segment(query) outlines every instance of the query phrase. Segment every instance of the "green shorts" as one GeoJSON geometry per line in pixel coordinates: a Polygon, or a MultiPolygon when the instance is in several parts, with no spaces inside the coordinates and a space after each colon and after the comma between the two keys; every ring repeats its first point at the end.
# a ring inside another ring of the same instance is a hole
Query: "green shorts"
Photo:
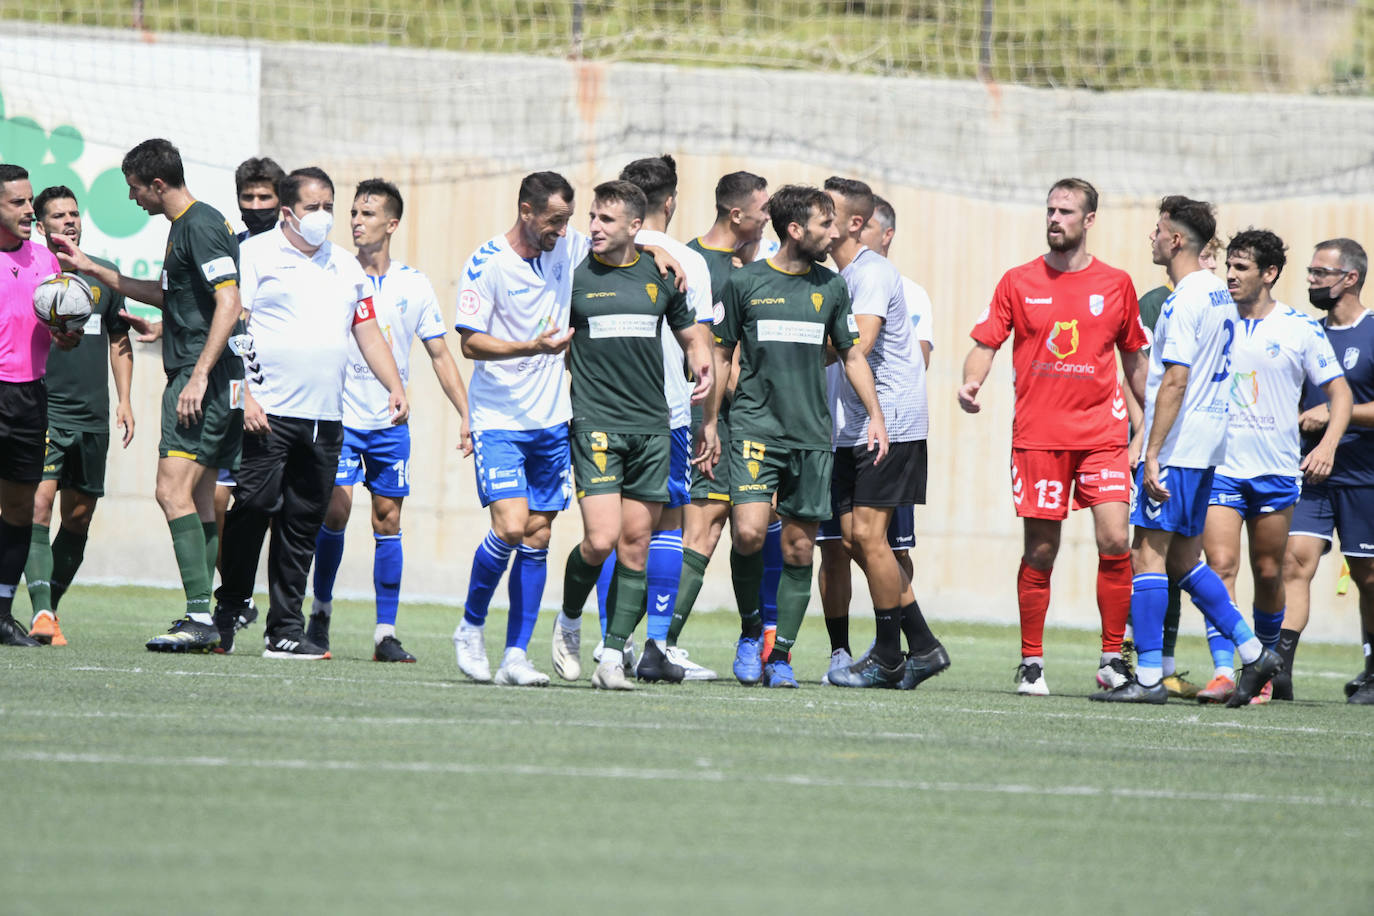
{"type": "Polygon", "coordinates": [[[159,444],[159,457],[181,457],[211,468],[236,470],[239,465],[243,435],[243,412],[244,388],[241,364],[235,356],[232,363],[228,358],[216,364],[210,372],[202,405],[202,418],[190,426],[179,425],[176,410],[177,398],[191,376],[192,368],[188,367],[169,374],[161,405],[161,440],[159,444]]]}
{"type": "Polygon", "coordinates": [[[698,465],[693,467],[690,496],[693,501],[704,500],[722,501],[728,504],[731,500],[729,462],[728,450],[730,442],[728,420],[722,418],[717,420],[717,431],[722,450],[721,458],[713,470],[715,477],[714,481],[707,477],[698,465]]]}
{"type": "Polygon", "coordinates": [[[110,437],[108,431],[83,431],[49,427],[42,476],[42,480],[58,480],[59,489],[73,489],[93,497],[103,496],[110,437]]]}
{"type": "Polygon", "coordinates": [[[731,498],[734,504],[771,502],[776,493],[778,515],[801,521],[825,521],[831,517],[832,511],[830,490],[833,464],[833,453],[827,449],[805,449],[781,447],[744,439],[732,439],[728,448],[729,478],[731,485],[731,498]]]}
{"type": "Polygon", "coordinates": [[[595,431],[574,431],[570,437],[577,497],[614,493],[645,502],[666,502],[668,498],[671,442],[669,433],[653,434],[611,433],[595,431]]]}

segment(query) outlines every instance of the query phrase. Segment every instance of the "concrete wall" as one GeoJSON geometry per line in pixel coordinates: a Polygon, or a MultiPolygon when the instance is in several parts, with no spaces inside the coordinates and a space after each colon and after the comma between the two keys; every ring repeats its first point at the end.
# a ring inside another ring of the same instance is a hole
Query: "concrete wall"
{"type": "MultiPolygon", "coordinates": [[[[1223,233],[1252,225],[1269,226],[1289,241],[1291,264],[1277,290],[1288,303],[1305,303],[1302,269],[1314,241],[1339,234],[1372,241],[1374,106],[1366,101],[1210,94],[1054,92],[947,82],[738,70],[696,70],[640,65],[593,65],[541,59],[299,45],[262,45],[261,148],[289,168],[314,162],[330,170],[345,200],[354,181],[379,174],[397,181],[407,196],[407,210],[393,253],[430,274],[451,317],[461,264],[472,249],[511,224],[519,176],[542,167],[564,171],[585,205],[590,187],[636,156],[669,151],[679,158],[682,200],[673,231],[684,239],[706,230],[712,218],[712,189],[719,174],[745,167],[772,182],[817,182],[836,172],[866,179],[895,204],[900,222],[892,260],[929,290],[935,303],[936,347],[931,374],[930,499],[917,516],[917,590],[933,617],[1013,621],[1020,531],[1011,509],[1007,471],[1011,401],[1008,353],[998,358],[980,416],[964,416],[953,403],[969,329],[1003,270],[1043,252],[1043,193],[1055,178],[1078,173],[1097,183],[1104,195],[1091,246],[1100,258],[1130,271],[1142,291],[1162,282],[1146,243],[1158,195],[1179,191],[1216,200],[1223,233]]],[[[487,529],[468,464],[454,453],[458,423],[429,372],[419,365],[413,373],[414,494],[405,505],[406,594],[462,602],[472,551],[487,529]]],[[[151,498],[160,370],[156,354],[140,349],[136,380],[142,433],[129,452],[112,456],[109,496],[98,513],[86,574],[168,582],[176,578],[165,527],[151,498]]],[[[1094,627],[1095,552],[1086,515],[1066,524],[1050,622],[1094,627]]],[[[1338,562],[1328,561],[1314,590],[1312,635],[1347,640],[1357,632],[1356,599],[1333,594],[1338,562]]],[[[358,595],[371,593],[371,542],[364,510],[352,521],[340,589],[358,595]]],[[[546,603],[558,600],[563,558],[581,536],[575,508],[556,523],[546,603]]],[[[700,606],[729,606],[731,597],[723,549],[710,569],[700,606]]],[[[868,599],[859,575],[853,602],[857,613],[868,599]]],[[[1187,611],[1184,628],[1197,630],[1198,615],[1187,611]]],[[[342,220],[334,240],[348,243],[342,220]]]]}

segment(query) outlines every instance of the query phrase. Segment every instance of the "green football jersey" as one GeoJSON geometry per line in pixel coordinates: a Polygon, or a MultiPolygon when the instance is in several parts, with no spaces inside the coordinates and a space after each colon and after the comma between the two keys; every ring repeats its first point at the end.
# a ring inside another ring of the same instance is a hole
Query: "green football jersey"
{"type": "MultiPolygon", "coordinates": [[[[125,304],[123,295],[111,290],[92,275],[82,274],[92,290],[93,310],[80,345],[69,351],[63,351],[54,345],[50,351],[45,380],[48,391],[48,419],[50,427],[83,432],[103,432],[109,429],[109,341],[111,337],[128,333],[129,325],[119,315],[125,304]]],[[[111,262],[92,257],[100,266],[118,270],[111,262]]]]}
{"type": "Polygon", "coordinates": [[[684,296],[660,276],[652,258],[638,254],[632,263],[621,266],[608,265],[592,253],[574,270],[570,319],[574,334],[569,353],[573,430],[666,435],[669,431],[669,412],[664,387],[664,357],[661,330],[664,317],[674,331],[691,327],[696,319],[684,296]]]}
{"type": "MultiPolygon", "coordinates": [[[[162,282],[164,292],[163,315],[163,363],[168,373],[194,365],[203,350],[215,309],[214,293],[220,288],[238,283],[239,244],[234,233],[219,211],[197,200],[172,221],[167,244],[162,282]]],[[[226,347],[220,358],[237,360],[226,347]]],[[[242,378],[241,362],[237,374],[230,377],[242,378]]]]}
{"type": "Polygon", "coordinates": [[[723,319],[716,327],[717,342],[741,347],[739,379],[730,413],[731,439],[747,438],[764,444],[794,448],[831,450],[832,417],[827,395],[826,339],[841,353],[855,344],[859,335],[852,315],[846,281],[838,274],[816,263],[805,273],[788,274],[767,260],[754,262],[734,272],[725,290],[723,319]]]}
{"type": "Polygon", "coordinates": [[[702,255],[707,264],[711,279],[713,305],[722,302],[725,286],[734,270],[734,251],[710,247],[703,244],[699,237],[687,242],[686,246],[702,255]]]}
{"type": "MultiPolygon", "coordinates": [[[[1172,292],[1172,286],[1165,285],[1152,289],[1139,297],[1139,308],[1142,325],[1147,329],[1151,343],[1153,340],[1154,328],[1164,303],[1172,292]]],[[[1149,346],[1141,350],[1142,354],[1149,355],[1149,346]]]]}

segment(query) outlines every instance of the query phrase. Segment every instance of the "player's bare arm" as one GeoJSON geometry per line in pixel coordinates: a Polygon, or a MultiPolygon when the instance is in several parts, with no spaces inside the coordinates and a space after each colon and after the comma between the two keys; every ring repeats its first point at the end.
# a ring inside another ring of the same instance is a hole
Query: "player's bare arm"
{"type": "Polygon", "coordinates": [[[869,418],[868,433],[868,450],[873,452],[876,447],[875,466],[888,454],[889,445],[884,419],[878,399],[874,379],[865,354],[861,352],[858,346],[852,346],[843,353],[845,374],[864,406],[869,418]]]}
{"type": "Polygon", "coordinates": [[[455,361],[443,337],[436,337],[424,341],[425,348],[430,356],[435,373],[442,389],[460,415],[460,440],[458,448],[465,457],[471,455],[473,451],[469,422],[467,391],[455,361]]]}
{"type": "Polygon", "coordinates": [[[88,274],[95,277],[105,285],[129,298],[161,308],[163,302],[163,292],[160,281],[135,279],[124,275],[115,270],[96,264],[67,237],[59,234],[54,234],[51,239],[58,249],[55,254],[64,270],[88,274]]]}
{"type": "MultiPolygon", "coordinates": [[[[243,310],[238,286],[231,283],[216,290],[214,294],[215,308],[204,346],[193,368],[189,379],[178,397],[176,409],[179,424],[189,426],[200,419],[203,413],[202,404],[208,384],[209,373],[219,360],[225,349],[243,310]]],[[[126,296],[139,297],[122,289],[126,296]]]]}
{"type": "Polygon", "coordinates": [[[132,346],[127,332],[111,333],[109,340],[109,360],[116,391],[117,402],[115,414],[116,426],[122,431],[122,447],[127,448],[133,439],[135,423],[131,402],[131,385],[133,370],[132,346]]]}
{"type": "Polygon", "coordinates": [[[519,358],[547,354],[562,354],[568,347],[574,334],[573,328],[563,329],[550,324],[535,339],[527,341],[507,341],[486,333],[467,329],[460,329],[461,349],[464,356],[472,360],[497,360],[519,358]]]}
{"type": "Polygon", "coordinates": [[[698,430],[691,464],[706,469],[712,468],[719,460],[721,447],[718,439],[713,408],[715,402],[714,391],[717,386],[717,374],[715,370],[715,352],[708,339],[708,332],[704,324],[696,323],[687,328],[673,331],[683,351],[688,364],[697,380],[691,396],[692,403],[703,403],[703,422],[698,430]]]}
{"type": "Polygon", "coordinates": [[[371,371],[388,391],[392,425],[400,425],[408,419],[409,405],[394,357],[375,319],[368,319],[353,325],[352,330],[360,352],[371,371]]]}
{"type": "Polygon", "coordinates": [[[1343,376],[1337,376],[1322,386],[1329,400],[1328,411],[1329,418],[1323,437],[1301,462],[1299,469],[1304,472],[1307,483],[1321,483],[1329,476],[1333,468],[1336,449],[1350,422],[1353,406],[1353,396],[1348,383],[1343,376]]]}
{"type": "Polygon", "coordinates": [[[976,343],[965,359],[963,370],[963,382],[957,394],[960,406],[967,413],[977,413],[982,409],[976,400],[981,387],[990,371],[996,351],[980,343],[976,343]]]}
{"type": "Polygon", "coordinates": [[[1122,368],[1128,389],[1137,405],[1143,404],[1145,400],[1145,392],[1148,373],[1148,358],[1140,350],[1131,352],[1121,351],[1122,368]]]}
{"type": "Polygon", "coordinates": [[[1170,362],[1166,367],[1156,396],[1155,407],[1149,440],[1145,449],[1145,468],[1143,482],[1147,495],[1156,502],[1163,502],[1170,498],[1170,492],[1160,481],[1159,454],[1170,431],[1177,420],[1189,379],[1189,366],[1170,362]]]}
{"type": "MultiPolygon", "coordinates": [[[[882,316],[865,314],[854,316],[859,333],[859,338],[852,349],[859,349],[866,358],[870,354],[882,330],[885,320],[882,316]]],[[[827,346],[827,353],[832,352],[832,348],[827,346]]],[[[838,351],[835,356],[839,358],[838,351]]]]}

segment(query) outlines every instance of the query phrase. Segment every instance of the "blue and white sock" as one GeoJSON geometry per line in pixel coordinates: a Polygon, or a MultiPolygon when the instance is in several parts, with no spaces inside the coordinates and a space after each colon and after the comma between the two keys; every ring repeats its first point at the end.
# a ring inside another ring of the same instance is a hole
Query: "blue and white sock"
{"type": "Polygon", "coordinates": [[[679,589],[683,558],[682,529],[653,532],[647,556],[646,572],[648,589],[647,626],[647,637],[654,640],[661,647],[665,646],[679,589]]]}
{"type": "Polygon", "coordinates": [[[607,606],[617,558],[617,551],[613,549],[602,566],[596,585],[596,594],[600,623],[601,637],[604,641],[607,628],[608,613],[607,606]]]}
{"type": "Polygon", "coordinates": [[[506,638],[506,648],[527,651],[540,611],[547,577],[547,549],[535,549],[521,544],[516,550],[508,582],[510,605],[506,638]]]}
{"type": "Polygon", "coordinates": [[[1180,582],[1181,588],[1189,593],[1196,605],[1211,624],[1235,644],[1243,662],[1247,664],[1257,659],[1262,648],[1250,627],[1231,600],[1223,582],[1212,569],[1200,561],[1180,582]]]}
{"type": "Polygon", "coordinates": [[[345,540],[345,531],[341,530],[335,531],[322,525],[317,533],[312,588],[315,601],[328,602],[332,601],[332,592],[343,555],[345,540]]]}
{"type": "Polygon", "coordinates": [[[760,614],[765,627],[776,627],[778,620],[777,595],[783,567],[781,540],[782,526],[780,521],[774,521],[769,525],[762,550],[763,558],[763,577],[760,589],[760,614]]]}
{"type": "Polygon", "coordinates": [[[1221,633],[1208,621],[1205,626],[1205,632],[1214,668],[1214,677],[1220,674],[1229,677],[1234,677],[1234,666],[1235,646],[1228,637],[1221,633]]]}
{"type": "Polygon", "coordinates": [[[1159,683],[1163,676],[1162,672],[1163,628],[1168,606],[1168,579],[1166,575],[1157,573],[1136,574],[1132,579],[1131,620],[1137,651],[1136,678],[1142,685],[1149,687],[1159,683]]]}
{"type": "Polygon", "coordinates": [[[1282,608],[1275,614],[1264,613],[1255,606],[1253,609],[1254,633],[1264,647],[1272,650],[1277,646],[1283,621],[1285,616],[1286,608],[1282,608]]]}
{"type": "Polygon", "coordinates": [[[515,545],[509,544],[497,536],[493,531],[489,531],[475,553],[471,571],[469,589],[465,605],[464,619],[472,626],[484,626],[491,599],[504,572],[515,545]]]}
{"type": "Polygon", "coordinates": [[[376,605],[376,624],[394,627],[396,623],[403,566],[403,550],[401,536],[399,531],[396,535],[379,535],[374,533],[375,548],[374,559],[374,585],[376,605]]]}

